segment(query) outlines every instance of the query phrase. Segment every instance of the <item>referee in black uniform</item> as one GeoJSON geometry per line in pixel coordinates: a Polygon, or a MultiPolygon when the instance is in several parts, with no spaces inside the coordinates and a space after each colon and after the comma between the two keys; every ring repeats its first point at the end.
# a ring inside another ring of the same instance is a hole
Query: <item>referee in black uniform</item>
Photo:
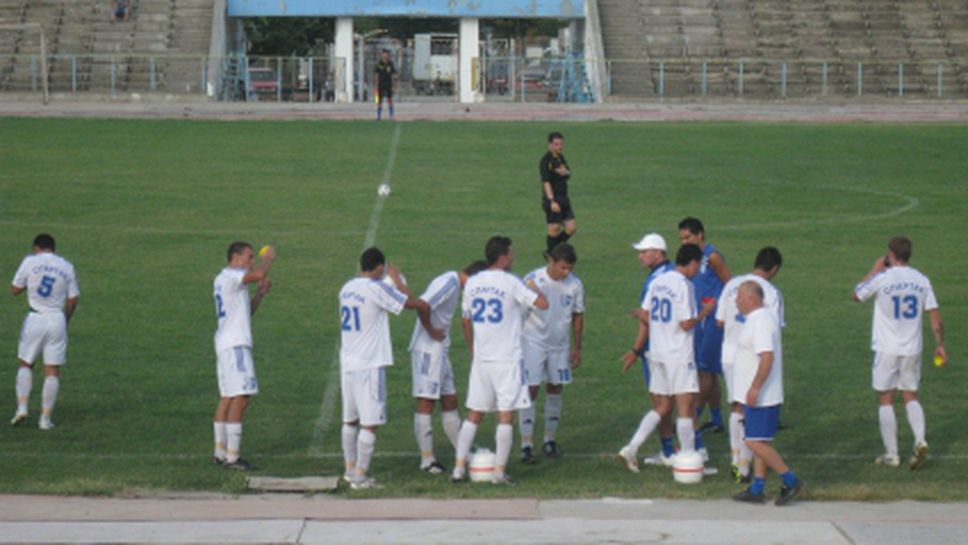
{"type": "Polygon", "coordinates": [[[548,135],[548,151],[541,159],[539,165],[540,177],[542,184],[542,207],[546,214],[547,228],[547,254],[557,245],[566,241],[574,235],[577,229],[575,217],[568,195],[568,183],[571,173],[566,160],[562,153],[563,147],[563,137],[561,133],[553,132],[548,135]]]}
{"type": "Polygon", "coordinates": [[[395,67],[393,63],[390,59],[390,51],[384,48],[381,53],[381,58],[377,63],[375,69],[378,86],[377,97],[378,95],[377,120],[381,119],[384,99],[388,102],[389,117],[392,119],[394,115],[393,88],[393,78],[396,73],[395,67]]]}

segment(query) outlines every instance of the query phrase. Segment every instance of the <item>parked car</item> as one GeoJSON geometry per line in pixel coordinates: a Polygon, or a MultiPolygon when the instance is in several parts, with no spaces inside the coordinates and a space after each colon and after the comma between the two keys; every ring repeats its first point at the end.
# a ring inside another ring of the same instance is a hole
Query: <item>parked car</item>
{"type": "Polygon", "coordinates": [[[275,96],[279,88],[279,84],[274,70],[270,68],[258,67],[252,67],[248,69],[249,91],[250,94],[261,95],[271,95],[275,96]]]}

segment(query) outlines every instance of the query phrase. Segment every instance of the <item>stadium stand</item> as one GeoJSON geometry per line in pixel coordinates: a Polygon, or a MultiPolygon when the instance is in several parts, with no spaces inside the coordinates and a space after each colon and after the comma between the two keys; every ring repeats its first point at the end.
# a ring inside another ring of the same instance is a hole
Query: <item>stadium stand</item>
{"type": "Polygon", "coordinates": [[[857,95],[859,62],[862,93],[883,96],[936,96],[939,61],[950,71],[943,76],[942,91],[945,96],[963,96],[968,91],[964,71],[968,46],[968,1],[953,0],[598,0],[605,52],[610,63],[611,91],[616,98],[648,98],[657,96],[738,95],[753,98],[791,97],[821,94],[824,86],[828,94],[857,95]],[[899,89],[898,65],[903,63],[904,85],[899,89]],[[743,64],[742,85],[738,73],[740,60],[743,64]]]}
{"type": "MultiPolygon", "coordinates": [[[[208,54],[211,31],[213,0],[131,0],[129,21],[111,22],[110,3],[103,0],[0,0],[0,24],[40,23],[44,28],[50,62],[50,86],[53,91],[93,91],[102,93],[110,90],[112,65],[116,91],[134,90],[143,91],[151,87],[153,64],[155,88],[184,91],[188,88],[197,90],[200,83],[201,56],[208,54]]],[[[26,30],[0,30],[0,91],[20,91],[30,89],[36,76],[30,56],[39,54],[40,39],[26,30]]]]}

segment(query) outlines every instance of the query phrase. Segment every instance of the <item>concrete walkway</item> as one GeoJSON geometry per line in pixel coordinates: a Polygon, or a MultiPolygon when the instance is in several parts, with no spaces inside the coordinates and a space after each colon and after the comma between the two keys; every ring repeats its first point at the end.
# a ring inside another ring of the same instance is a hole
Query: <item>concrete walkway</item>
{"type": "Polygon", "coordinates": [[[330,496],[256,495],[238,497],[207,494],[126,499],[31,496],[0,496],[0,543],[171,543],[180,544],[243,543],[339,544],[352,543],[491,544],[553,543],[557,545],[585,543],[743,544],[756,543],[856,545],[963,544],[968,533],[968,504],[933,504],[907,501],[887,504],[803,502],[782,508],[739,504],[731,501],[685,501],[605,498],[594,500],[448,500],[402,499],[356,500],[330,496]]]}
{"type": "MultiPolygon", "coordinates": [[[[968,102],[948,102],[932,101],[918,102],[888,101],[864,103],[840,100],[754,102],[735,101],[626,103],[618,102],[602,104],[506,103],[497,102],[463,105],[452,102],[401,102],[396,107],[396,119],[402,121],[424,120],[527,121],[594,121],[598,120],[671,122],[692,121],[744,121],[832,123],[855,122],[968,122],[968,102]]],[[[183,97],[139,99],[100,100],[84,95],[79,98],[56,98],[46,107],[38,99],[0,100],[0,117],[74,117],[158,119],[285,120],[374,120],[376,111],[371,104],[240,102],[211,102],[183,97]]]]}

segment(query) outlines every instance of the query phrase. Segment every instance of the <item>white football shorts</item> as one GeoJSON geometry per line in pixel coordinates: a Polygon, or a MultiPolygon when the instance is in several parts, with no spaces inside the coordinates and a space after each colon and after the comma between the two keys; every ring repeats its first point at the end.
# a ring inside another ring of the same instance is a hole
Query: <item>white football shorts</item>
{"type": "Polygon", "coordinates": [[[472,364],[471,369],[466,407],[479,412],[512,411],[531,407],[531,402],[524,376],[523,361],[516,364],[508,363],[494,363],[472,364]]]}
{"type": "Polygon", "coordinates": [[[43,313],[29,312],[23,321],[18,348],[18,359],[32,365],[39,355],[43,354],[43,364],[48,365],[62,365],[66,364],[67,342],[67,324],[65,315],[61,313],[43,313]]]}
{"type": "Polygon", "coordinates": [[[699,389],[697,369],[694,362],[674,364],[667,364],[649,359],[651,377],[649,388],[651,393],[669,396],[681,394],[698,393],[699,389]]]}
{"type": "Polygon", "coordinates": [[[341,373],[342,416],[345,423],[358,421],[360,426],[378,426],[386,424],[387,419],[386,410],[386,394],[385,367],[377,367],[355,371],[345,371],[341,373]]]}
{"type": "Polygon", "coordinates": [[[412,397],[437,400],[442,396],[455,395],[456,391],[452,366],[447,353],[442,351],[436,354],[413,349],[411,353],[412,373],[412,397]]]}
{"type": "Polygon", "coordinates": [[[921,355],[909,356],[898,356],[874,351],[872,365],[872,386],[875,391],[884,392],[895,390],[910,391],[918,391],[921,375],[922,359],[921,355]]]}
{"type": "Polygon", "coordinates": [[[251,348],[246,346],[238,346],[221,351],[217,355],[217,372],[220,397],[233,397],[254,395],[258,393],[258,388],[251,348]]]}
{"type": "Polygon", "coordinates": [[[525,367],[526,382],[531,386],[537,386],[545,382],[555,385],[571,384],[572,380],[572,372],[569,362],[569,351],[567,347],[558,349],[546,349],[524,338],[522,345],[525,367]]]}

